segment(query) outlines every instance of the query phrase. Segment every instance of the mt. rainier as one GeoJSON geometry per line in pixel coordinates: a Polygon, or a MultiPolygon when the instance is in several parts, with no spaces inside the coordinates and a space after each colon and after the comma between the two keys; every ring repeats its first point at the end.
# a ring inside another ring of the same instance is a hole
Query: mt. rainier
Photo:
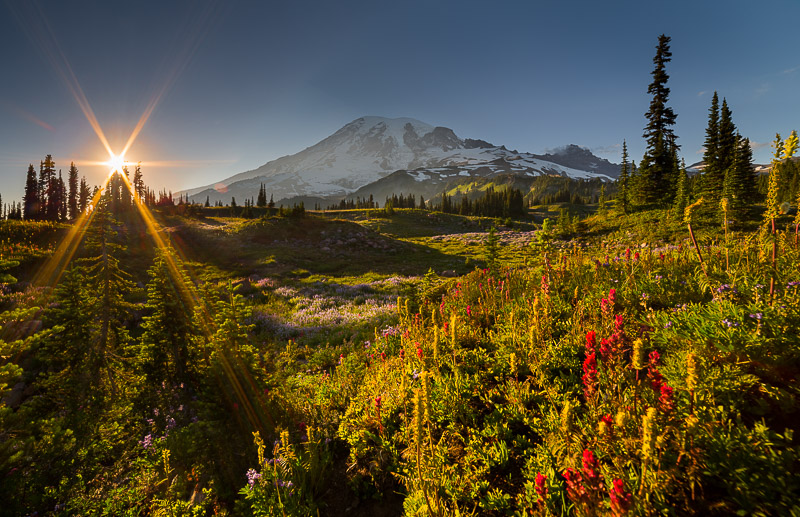
{"type": "Polygon", "coordinates": [[[618,167],[596,157],[597,162],[580,169],[569,167],[555,162],[569,163],[569,159],[559,160],[559,156],[567,157],[568,153],[542,156],[511,151],[502,146],[498,147],[481,140],[461,139],[449,128],[432,126],[410,118],[363,117],[353,121],[318,143],[298,153],[271,161],[256,169],[235,175],[220,182],[227,188],[203,187],[186,191],[192,201],[204,202],[207,196],[213,202],[220,200],[226,204],[233,196],[241,201],[254,197],[263,183],[268,194],[274,196],[275,201],[300,196],[334,197],[347,195],[398,170],[428,169],[449,166],[458,166],[468,170],[491,170],[493,164],[503,163],[505,169],[514,173],[532,176],[545,174],[567,176],[574,178],[601,178],[609,180],[618,167]]]}

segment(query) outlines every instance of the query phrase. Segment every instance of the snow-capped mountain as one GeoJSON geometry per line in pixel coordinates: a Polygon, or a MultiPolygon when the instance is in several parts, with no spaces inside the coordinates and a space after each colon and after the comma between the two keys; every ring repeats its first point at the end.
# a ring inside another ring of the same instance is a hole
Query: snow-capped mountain
{"type": "MultiPolygon", "coordinates": [[[[300,196],[330,197],[347,195],[398,170],[412,171],[456,166],[465,171],[502,172],[532,176],[539,175],[557,175],[575,178],[595,178],[614,179],[608,174],[602,174],[597,166],[572,167],[569,156],[575,157],[569,148],[562,154],[541,156],[509,150],[481,140],[461,139],[449,128],[432,126],[411,118],[362,117],[349,123],[327,138],[301,152],[271,161],[256,169],[238,174],[211,186],[192,189],[175,195],[188,194],[193,201],[202,202],[208,197],[211,202],[221,200],[226,203],[234,196],[241,205],[245,198],[255,197],[262,183],[275,201],[300,196]]],[[[594,157],[597,163],[604,162],[610,166],[605,160],[594,157]]],[[[583,152],[589,151],[573,146],[583,152]]]]}

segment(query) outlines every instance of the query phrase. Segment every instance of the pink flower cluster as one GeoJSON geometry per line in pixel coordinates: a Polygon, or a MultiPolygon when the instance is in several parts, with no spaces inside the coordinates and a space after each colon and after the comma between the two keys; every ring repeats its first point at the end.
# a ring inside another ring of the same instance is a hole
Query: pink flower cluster
{"type": "Polygon", "coordinates": [[[665,414],[669,413],[675,408],[674,389],[665,382],[663,377],[658,368],[660,361],[660,354],[656,351],[649,353],[648,372],[648,377],[650,380],[652,388],[658,397],[658,409],[665,414]]]}
{"type": "Polygon", "coordinates": [[[537,501],[537,505],[543,505],[547,497],[548,493],[548,489],[545,484],[547,479],[547,477],[542,474],[538,472],[535,478],[535,490],[538,496],[537,501]]]}
{"type": "Polygon", "coordinates": [[[611,514],[615,517],[620,517],[626,515],[629,511],[632,504],[632,494],[625,490],[624,482],[620,479],[614,479],[611,490],[609,490],[609,495],[611,503],[611,514]]]}
{"type": "MultiPolygon", "coordinates": [[[[601,507],[605,491],[604,481],[600,469],[600,463],[592,452],[585,448],[582,458],[582,468],[578,470],[569,468],[563,473],[566,483],[568,496],[576,505],[583,506],[596,510],[601,507]]],[[[620,479],[614,479],[608,493],[610,500],[611,515],[615,517],[621,517],[627,514],[632,506],[632,494],[626,490],[624,482],[620,479]]],[[[544,485],[545,477],[537,473],[536,482],[536,489],[541,501],[543,496],[539,493],[539,487],[544,485]]]]}
{"type": "Polygon", "coordinates": [[[583,370],[584,374],[582,378],[584,386],[584,394],[587,400],[591,400],[598,388],[599,381],[598,376],[596,354],[593,352],[586,356],[586,358],[583,364],[583,370]]]}
{"type": "Polygon", "coordinates": [[[566,483],[568,496],[574,503],[579,504],[591,505],[593,500],[597,500],[604,489],[602,477],[598,460],[590,450],[585,449],[582,458],[582,467],[580,471],[570,468],[563,473],[566,483]]]}

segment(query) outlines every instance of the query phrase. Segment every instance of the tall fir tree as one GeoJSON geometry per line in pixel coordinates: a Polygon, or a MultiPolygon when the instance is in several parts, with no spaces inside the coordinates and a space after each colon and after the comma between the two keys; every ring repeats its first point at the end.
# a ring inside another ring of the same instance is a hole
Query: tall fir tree
{"type": "Polygon", "coordinates": [[[56,195],[56,189],[55,164],[51,155],[47,155],[44,160],[40,163],[39,186],[40,192],[40,202],[43,208],[43,218],[49,220],[56,220],[58,217],[58,207],[56,195]]]}
{"type": "Polygon", "coordinates": [[[715,92],[709,112],[709,121],[706,132],[704,159],[705,165],[701,178],[703,196],[710,202],[708,206],[716,206],[722,197],[726,197],[731,211],[735,216],[741,216],[746,206],[756,201],[757,197],[756,178],[749,141],[745,144],[745,139],[738,134],[732,119],[732,112],[724,97],[721,108],[718,107],[718,98],[715,92]]]}
{"type": "Polygon", "coordinates": [[[97,394],[95,390],[98,381],[92,375],[94,361],[91,346],[94,321],[92,309],[94,305],[93,297],[86,285],[86,272],[83,267],[72,264],[55,289],[55,303],[51,305],[45,316],[45,323],[48,329],[42,337],[42,359],[47,365],[47,372],[38,383],[48,398],[57,398],[60,404],[74,410],[82,409],[81,406],[96,408],[96,404],[91,403],[97,394]]]}
{"type": "Polygon", "coordinates": [[[266,193],[265,188],[263,183],[261,183],[257,199],[257,206],[260,207],[266,207],[267,205],[266,193]]]}
{"type": "Polygon", "coordinates": [[[85,213],[88,207],[90,199],[91,193],[88,185],[86,181],[85,177],[82,177],[80,183],[79,191],[78,196],[78,209],[80,214],[85,213]]]}
{"type": "Polygon", "coordinates": [[[718,163],[721,170],[721,175],[724,183],[724,175],[733,165],[739,141],[735,125],[732,120],[732,113],[724,97],[720,111],[718,149],[718,163]]]}
{"type": "Polygon", "coordinates": [[[150,279],[147,285],[147,307],[149,314],[143,317],[141,342],[142,346],[140,357],[144,361],[145,373],[152,381],[159,383],[165,380],[176,384],[190,380],[186,374],[193,361],[194,342],[199,334],[192,311],[186,309],[192,305],[192,294],[188,291],[191,281],[180,266],[173,268],[168,265],[168,260],[177,265],[177,257],[170,249],[158,251],[152,267],[147,271],[150,279]]]}
{"type": "Polygon", "coordinates": [[[753,160],[752,151],[749,140],[737,134],[733,155],[733,159],[725,175],[722,196],[729,200],[730,209],[735,220],[743,216],[750,205],[757,201],[756,175],[753,160]]]}
{"type": "Polygon", "coordinates": [[[144,202],[146,189],[141,170],[141,165],[139,162],[134,169],[133,183],[133,187],[136,198],[144,202]]]}
{"type": "Polygon", "coordinates": [[[27,172],[25,188],[23,200],[24,207],[23,210],[23,217],[27,220],[35,220],[40,218],[40,209],[41,203],[40,199],[38,182],[36,172],[33,165],[29,163],[29,167],[27,172]]]}
{"type": "Polygon", "coordinates": [[[68,216],[67,189],[60,170],[57,182],[58,202],[57,201],[58,209],[58,219],[64,221],[62,220],[67,220],[68,216]]]}
{"type": "Polygon", "coordinates": [[[68,204],[68,215],[69,219],[74,219],[78,217],[78,201],[79,193],[78,174],[78,170],[73,161],[71,162],[69,172],[68,181],[69,189],[67,206],[68,204]]]}
{"type": "Polygon", "coordinates": [[[638,189],[640,203],[670,202],[674,197],[676,163],[675,159],[677,147],[676,137],[672,128],[676,120],[676,115],[671,107],[667,106],[670,90],[667,86],[669,76],[666,72],[666,63],[670,62],[672,54],[669,45],[671,38],[662,34],[658,40],[657,51],[653,60],[655,67],[652,73],[653,79],[647,90],[652,96],[649,110],[645,115],[648,121],[643,134],[648,146],[640,163],[640,175],[638,189]]]}
{"type": "Polygon", "coordinates": [[[721,192],[724,175],[724,171],[721,167],[719,161],[719,126],[720,120],[718,93],[715,91],[712,98],[711,106],[709,109],[709,117],[704,144],[704,153],[703,158],[704,166],[701,178],[703,196],[711,200],[721,192]]]}
{"type": "Polygon", "coordinates": [[[124,322],[129,319],[132,305],[124,298],[134,287],[129,274],[123,270],[119,256],[123,247],[117,242],[117,233],[114,229],[114,222],[110,207],[113,192],[107,192],[102,197],[95,208],[96,213],[86,239],[86,249],[94,255],[82,262],[86,264],[86,285],[93,296],[91,308],[94,324],[92,337],[88,345],[91,357],[89,362],[92,376],[99,383],[104,385],[103,391],[113,396],[118,392],[118,374],[121,369],[117,367],[122,351],[130,340],[124,322]]]}
{"type": "Polygon", "coordinates": [[[618,190],[616,206],[623,213],[627,213],[629,208],[628,203],[628,198],[629,170],[629,158],[626,141],[624,139],[622,150],[622,160],[620,174],[617,181],[618,183],[618,190]]]}

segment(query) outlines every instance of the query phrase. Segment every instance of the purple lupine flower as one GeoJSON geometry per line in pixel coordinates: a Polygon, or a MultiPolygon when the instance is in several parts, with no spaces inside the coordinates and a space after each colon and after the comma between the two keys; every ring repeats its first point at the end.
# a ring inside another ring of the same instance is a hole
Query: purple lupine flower
{"type": "Polygon", "coordinates": [[[246,474],[248,480],[248,484],[251,490],[254,486],[257,480],[261,478],[261,474],[259,473],[254,469],[249,469],[246,474]]]}
{"type": "Polygon", "coordinates": [[[146,450],[150,449],[152,447],[153,443],[153,435],[151,434],[147,434],[144,438],[144,439],[139,442],[142,447],[146,450]]]}

